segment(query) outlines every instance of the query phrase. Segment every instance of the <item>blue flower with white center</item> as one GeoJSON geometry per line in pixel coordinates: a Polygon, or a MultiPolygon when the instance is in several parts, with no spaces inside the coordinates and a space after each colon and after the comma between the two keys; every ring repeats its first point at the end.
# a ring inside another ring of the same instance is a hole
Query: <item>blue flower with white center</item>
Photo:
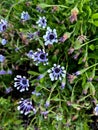
{"type": "Polygon", "coordinates": [[[2,39],[1,42],[2,45],[6,45],[7,41],[6,39],[2,39]]]}
{"type": "Polygon", "coordinates": [[[27,54],[28,58],[32,59],[33,54],[33,50],[30,50],[27,54]]]}
{"type": "Polygon", "coordinates": [[[35,110],[33,106],[31,101],[29,99],[25,99],[21,98],[21,99],[18,103],[18,107],[17,108],[20,112],[22,114],[26,115],[30,114],[31,111],[34,111],[35,113],[35,110]]]}
{"type": "Polygon", "coordinates": [[[5,59],[5,55],[4,57],[1,53],[0,56],[0,62],[4,62],[5,59]]]}
{"type": "Polygon", "coordinates": [[[6,20],[1,19],[0,24],[0,32],[4,32],[6,30],[7,26],[8,25],[6,20]]]}
{"type": "Polygon", "coordinates": [[[23,76],[23,78],[21,75],[17,75],[14,79],[15,83],[14,81],[14,87],[17,87],[15,88],[21,92],[26,91],[27,90],[28,92],[29,84],[29,80],[25,78],[27,77],[23,76]]]}
{"type": "Polygon", "coordinates": [[[51,81],[57,80],[59,80],[57,79],[62,80],[62,78],[64,78],[66,74],[66,70],[65,72],[64,67],[62,67],[59,65],[54,64],[54,66],[50,69],[48,70],[49,76],[51,79],[51,81]]]}
{"type": "Polygon", "coordinates": [[[98,103],[94,109],[94,113],[97,117],[98,116],[98,103]]]}
{"type": "Polygon", "coordinates": [[[45,17],[46,16],[40,17],[39,16],[39,20],[35,23],[38,24],[39,27],[45,28],[47,25],[47,21],[45,17]]]}
{"type": "Polygon", "coordinates": [[[30,14],[29,16],[28,12],[23,11],[21,14],[21,19],[24,21],[26,21],[30,19],[30,14]]]}
{"type": "Polygon", "coordinates": [[[38,64],[43,63],[45,65],[49,64],[48,63],[48,57],[47,59],[48,53],[45,52],[44,49],[42,50],[38,48],[37,50],[39,50],[33,54],[32,58],[37,66],[38,64]]]}
{"type": "Polygon", "coordinates": [[[45,43],[46,46],[49,44],[57,43],[58,42],[57,37],[56,29],[53,29],[53,30],[49,27],[47,27],[47,30],[45,35],[43,36],[45,43]]]}

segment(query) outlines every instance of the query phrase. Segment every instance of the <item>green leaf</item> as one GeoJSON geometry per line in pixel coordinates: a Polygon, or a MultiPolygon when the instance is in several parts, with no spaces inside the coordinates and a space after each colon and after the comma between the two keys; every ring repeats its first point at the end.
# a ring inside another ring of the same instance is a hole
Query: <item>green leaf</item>
{"type": "Polygon", "coordinates": [[[98,26],[98,21],[94,21],[93,23],[97,28],[98,26]]]}
{"type": "Polygon", "coordinates": [[[95,47],[92,43],[89,47],[92,51],[96,48],[95,47]]]}
{"type": "Polygon", "coordinates": [[[41,74],[34,71],[28,71],[29,74],[36,76],[37,76],[41,74]]]}
{"type": "Polygon", "coordinates": [[[89,89],[90,87],[90,93],[93,95],[95,95],[95,87],[94,86],[90,81],[89,85],[90,85],[89,89]]]}
{"type": "Polygon", "coordinates": [[[96,13],[92,15],[93,22],[92,23],[96,26],[98,27],[98,13],[96,13]]]}
{"type": "Polygon", "coordinates": [[[98,13],[96,13],[92,15],[92,19],[98,19],[98,13]]]}
{"type": "Polygon", "coordinates": [[[40,6],[41,8],[52,7],[57,6],[58,7],[69,8],[67,6],[63,5],[50,5],[43,3],[42,3],[37,6],[40,6]]]}

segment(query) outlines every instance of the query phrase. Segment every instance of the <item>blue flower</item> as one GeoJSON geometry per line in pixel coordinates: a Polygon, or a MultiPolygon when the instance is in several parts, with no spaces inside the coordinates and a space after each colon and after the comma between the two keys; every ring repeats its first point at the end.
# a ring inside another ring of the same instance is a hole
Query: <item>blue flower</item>
{"type": "Polygon", "coordinates": [[[57,43],[58,42],[57,37],[56,29],[53,29],[53,30],[49,27],[47,27],[47,30],[45,35],[43,36],[45,43],[46,46],[49,44],[57,43]]]}
{"type": "Polygon", "coordinates": [[[29,80],[25,78],[27,77],[23,76],[23,78],[21,75],[17,75],[14,79],[15,83],[14,81],[14,87],[17,87],[15,88],[21,92],[26,91],[24,90],[28,90],[29,86],[29,80]]]}
{"type": "Polygon", "coordinates": [[[36,9],[37,11],[41,13],[44,12],[45,12],[41,7],[37,6],[36,9]]]}
{"type": "Polygon", "coordinates": [[[20,112],[22,114],[26,115],[30,114],[31,111],[35,111],[34,112],[36,111],[33,106],[31,101],[29,99],[25,99],[21,98],[21,99],[18,103],[18,107],[17,108],[20,112]]]}
{"type": "Polygon", "coordinates": [[[33,51],[31,49],[27,54],[28,58],[32,59],[33,53],[33,51]]]}
{"type": "Polygon", "coordinates": [[[29,16],[28,12],[23,11],[21,14],[21,19],[25,21],[29,20],[30,18],[30,14],[29,16]]]}
{"type": "Polygon", "coordinates": [[[48,64],[48,57],[47,59],[48,53],[45,53],[44,49],[42,50],[38,48],[37,50],[39,50],[37,52],[33,53],[33,54],[32,58],[37,66],[39,63],[43,63],[44,65],[48,64]]]}
{"type": "Polygon", "coordinates": [[[7,89],[6,87],[5,94],[8,94],[14,90],[10,87],[8,88],[7,89]]]}
{"type": "Polygon", "coordinates": [[[37,40],[38,36],[39,38],[40,32],[41,31],[37,31],[33,33],[28,33],[27,36],[28,39],[32,40],[33,39],[37,40]]]}
{"type": "Polygon", "coordinates": [[[6,73],[6,71],[4,70],[0,70],[0,75],[5,75],[6,73]]]}
{"type": "Polygon", "coordinates": [[[59,65],[54,64],[54,66],[50,69],[48,70],[49,76],[51,79],[51,81],[57,80],[59,80],[57,79],[62,80],[62,78],[64,78],[66,74],[66,70],[65,72],[64,67],[62,67],[59,65]]]}
{"type": "Polygon", "coordinates": [[[1,53],[0,56],[0,62],[4,62],[5,59],[5,55],[4,57],[1,53]]]}
{"type": "Polygon", "coordinates": [[[9,70],[8,69],[7,74],[12,75],[12,70],[9,70]]]}
{"type": "Polygon", "coordinates": [[[33,95],[40,96],[41,94],[42,93],[36,92],[36,91],[35,89],[32,93],[33,95]]]}
{"type": "Polygon", "coordinates": [[[98,103],[94,109],[94,112],[97,117],[98,115],[98,103]]]}
{"type": "Polygon", "coordinates": [[[50,112],[48,111],[42,111],[41,114],[45,116],[50,112]]]}
{"type": "Polygon", "coordinates": [[[39,16],[39,20],[35,23],[38,24],[39,27],[45,28],[47,25],[47,21],[45,17],[46,16],[40,17],[39,16]]]}
{"type": "Polygon", "coordinates": [[[6,39],[2,39],[1,42],[2,45],[6,45],[7,41],[6,39]]]}
{"type": "Polygon", "coordinates": [[[66,84],[64,81],[61,83],[61,88],[64,89],[66,84]]]}
{"type": "Polygon", "coordinates": [[[7,21],[2,19],[1,19],[0,24],[0,32],[4,32],[6,30],[7,26],[7,21]]]}
{"type": "Polygon", "coordinates": [[[47,100],[45,104],[44,105],[46,108],[49,107],[50,103],[51,102],[47,100]]]}
{"type": "Polygon", "coordinates": [[[39,80],[43,78],[45,76],[42,74],[38,76],[37,79],[39,80]]]}

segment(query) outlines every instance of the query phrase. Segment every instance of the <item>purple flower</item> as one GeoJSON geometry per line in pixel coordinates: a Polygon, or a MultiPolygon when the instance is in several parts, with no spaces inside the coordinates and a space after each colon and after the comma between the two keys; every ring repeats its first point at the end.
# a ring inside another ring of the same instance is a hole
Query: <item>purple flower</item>
{"type": "Polygon", "coordinates": [[[61,88],[64,89],[66,84],[67,83],[63,82],[61,84],[61,88]]]}
{"type": "Polygon", "coordinates": [[[94,112],[97,117],[98,115],[98,103],[94,109],[94,112]]]}
{"type": "Polygon", "coordinates": [[[2,45],[6,45],[7,41],[6,39],[2,39],[1,43],[2,45]]]}
{"type": "Polygon", "coordinates": [[[38,36],[40,35],[40,31],[37,31],[33,33],[27,33],[27,38],[31,40],[33,39],[37,40],[38,36]]]}
{"type": "Polygon", "coordinates": [[[33,54],[32,58],[37,66],[39,64],[42,63],[45,65],[48,64],[48,57],[47,59],[48,53],[45,52],[44,49],[42,50],[38,48],[37,50],[39,50],[37,52],[33,53],[33,54]]]}
{"type": "Polygon", "coordinates": [[[6,73],[6,71],[4,70],[0,70],[0,75],[5,75],[6,73]]]}
{"type": "Polygon", "coordinates": [[[57,43],[58,42],[57,37],[56,29],[53,29],[53,30],[49,27],[47,27],[47,30],[45,35],[43,36],[45,43],[46,46],[49,44],[57,43]]]}
{"type": "Polygon", "coordinates": [[[57,79],[62,80],[62,78],[64,78],[66,74],[66,70],[65,72],[64,67],[62,67],[59,65],[54,64],[54,68],[53,66],[52,68],[48,70],[49,75],[51,79],[51,81],[57,80],[59,80],[57,79]]]}
{"type": "Polygon", "coordinates": [[[38,76],[37,79],[39,80],[43,78],[45,76],[42,74],[38,76]]]}
{"type": "Polygon", "coordinates": [[[7,21],[2,19],[1,19],[0,24],[0,32],[4,32],[6,30],[7,26],[7,21]]]}
{"type": "Polygon", "coordinates": [[[41,112],[42,115],[46,116],[49,112],[50,111],[45,111],[41,112]]]}
{"type": "Polygon", "coordinates": [[[10,87],[8,88],[7,89],[6,87],[5,94],[8,94],[14,90],[10,87]]]}
{"type": "Polygon", "coordinates": [[[31,49],[27,54],[28,58],[32,59],[33,53],[33,51],[31,49]]]}
{"type": "Polygon", "coordinates": [[[78,71],[74,74],[77,76],[81,74],[80,71],[78,71]]]}
{"type": "Polygon", "coordinates": [[[36,9],[37,11],[42,13],[43,11],[41,7],[37,6],[36,9]]]}
{"type": "Polygon", "coordinates": [[[45,106],[46,108],[49,107],[50,103],[50,101],[46,101],[45,106]]]}
{"type": "Polygon", "coordinates": [[[0,56],[0,62],[4,62],[5,59],[5,55],[4,57],[1,53],[0,56]]]}
{"type": "Polygon", "coordinates": [[[35,110],[34,111],[36,110],[34,109],[32,103],[29,99],[25,99],[21,98],[21,99],[18,103],[18,107],[17,108],[20,112],[21,114],[28,115],[31,111],[35,110]]]}
{"type": "Polygon", "coordinates": [[[15,51],[18,52],[20,48],[18,46],[17,48],[16,46],[15,51]]]}
{"type": "Polygon", "coordinates": [[[32,93],[33,95],[40,96],[41,94],[42,93],[36,92],[36,91],[35,89],[32,93]]]}
{"type": "Polygon", "coordinates": [[[29,20],[30,18],[29,14],[28,13],[28,12],[23,11],[21,14],[21,19],[25,21],[29,20]]]}
{"type": "Polygon", "coordinates": [[[12,75],[12,70],[9,70],[8,69],[7,74],[12,75]]]}
{"type": "Polygon", "coordinates": [[[17,75],[14,79],[15,83],[14,81],[14,87],[16,87],[18,91],[19,90],[21,92],[26,91],[24,90],[28,90],[29,86],[29,80],[25,78],[27,77],[23,76],[23,78],[21,75],[17,75]]]}
{"type": "Polygon", "coordinates": [[[47,21],[45,17],[46,16],[40,17],[39,16],[39,20],[35,23],[38,24],[39,27],[45,28],[47,25],[47,21]]]}

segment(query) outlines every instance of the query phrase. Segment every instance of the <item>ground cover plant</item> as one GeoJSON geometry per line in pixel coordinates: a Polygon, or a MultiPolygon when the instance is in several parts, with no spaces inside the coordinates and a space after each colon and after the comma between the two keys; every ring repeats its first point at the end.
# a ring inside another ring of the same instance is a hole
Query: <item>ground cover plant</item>
{"type": "Polygon", "coordinates": [[[98,125],[97,121],[98,117],[98,1],[96,0],[37,0],[2,0],[0,3],[0,130],[68,130],[98,130],[98,125]]]}

